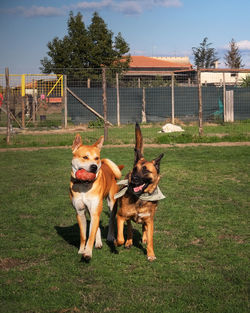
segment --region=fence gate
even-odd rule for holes
[[[234,122],[234,91],[232,90],[227,90],[226,92],[225,101],[224,118],[224,122]]]

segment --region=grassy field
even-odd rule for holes
[[[101,226],[104,245],[102,249],[93,251],[93,259],[88,263],[83,262],[78,254],[79,232],[74,213],[69,200],[68,191],[70,173],[71,151],[62,149],[6,152],[1,153],[0,164],[1,175],[0,180],[1,244],[0,268],[2,287],[0,312],[8,313],[79,312],[126,312],[211,313],[241,313],[249,312],[248,292],[249,274],[249,163],[250,147],[210,147],[145,149],[146,158],[151,159],[165,151],[161,166],[162,179],[159,186],[167,198],[160,202],[156,215],[154,241],[157,260],[151,264],[146,260],[145,249],[140,243],[141,231],[139,225],[134,225],[134,245],[129,251],[120,246],[116,251],[106,243],[108,220],[108,214],[106,205],[101,217]],[[119,164],[125,164],[124,174],[131,168],[133,157],[132,148],[103,148],[102,157],[108,157]]]
[[[144,138],[145,143],[152,144],[162,144],[189,143],[193,142],[198,143],[203,142],[207,143],[212,142],[227,142],[250,141],[250,121],[248,120],[244,122],[240,122],[220,124],[208,124],[204,125],[204,136],[200,137],[198,133],[198,129],[197,125],[183,125],[184,132],[167,134],[159,133],[164,123],[160,124],[146,124],[141,126],[143,130]],[[63,130],[58,133],[51,131],[40,131],[30,130],[25,133],[21,132],[12,134],[10,147],[26,147],[49,146],[58,146],[71,145],[74,133],[80,132],[86,143],[92,143],[93,141],[104,133],[103,128],[76,127],[72,130],[67,132]],[[117,145],[122,144],[129,144],[134,143],[134,125],[124,125],[120,127],[110,127],[108,133],[108,139],[105,144],[113,144]],[[6,133],[0,133],[0,148],[7,147],[6,142]]]

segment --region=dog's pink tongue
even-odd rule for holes
[[[134,187],[133,191],[134,189],[134,192],[138,192],[142,190],[145,184],[141,185],[137,187]]]

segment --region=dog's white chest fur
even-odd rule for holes
[[[84,214],[86,209],[88,210],[91,215],[96,209],[99,203],[100,199],[98,196],[93,195],[93,194],[90,189],[90,191],[86,192],[81,192],[73,197],[72,199],[72,203],[78,215]]]

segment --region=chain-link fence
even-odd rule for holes
[[[197,78],[197,70],[178,72],[155,71],[151,69],[129,71],[125,73],[118,73],[116,69],[106,69],[105,82],[104,82],[102,69],[76,69],[74,76],[52,75],[39,74],[35,75],[9,75],[9,88],[10,92],[9,101],[11,125],[19,127],[60,126],[86,124],[90,126],[103,126],[103,120],[112,125],[118,125],[132,123],[136,121],[149,123],[170,121],[174,123],[177,119],[183,122],[199,121],[199,107],[201,108],[203,121],[211,122],[224,121],[231,122],[250,118],[250,87],[243,83],[250,71],[227,72],[223,71],[201,71],[199,86]],[[6,92],[6,78],[3,73],[0,77],[0,126],[6,126],[7,111]],[[203,96],[199,99],[199,87]]]
[[[38,74],[34,75],[30,74],[21,74],[23,75],[11,74],[8,77],[8,82],[6,82],[6,74],[0,74],[0,126],[6,126],[7,114],[7,90],[9,90],[8,101],[10,113],[11,125],[24,128],[26,127],[53,126],[59,126],[62,124],[63,80],[63,75],[54,75]]]
[[[155,76],[147,71],[147,75],[141,72],[118,74],[113,70],[107,70],[106,74],[107,116],[107,120],[113,124],[124,124],[137,122],[162,122],[168,120],[178,119],[184,122],[198,121],[199,115],[199,105],[198,90],[197,71],[189,71],[185,73],[165,73],[164,76]],[[239,76],[235,77],[228,77],[222,73],[213,73],[201,72],[202,112],[202,117],[203,121],[213,122],[218,121],[230,121],[241,120],[250,118],[250,88],[241,86],[242,80]],[[96,70],[93,78],[89,72],[82,80],[71,77],[67,77],[68,95],[68,116],[70,121],[74,124],[84,124],[93,122],[99,118],[95,112],[103,117],[103,101],[102,74]],[[89,110],[90,106],[94,111]]]

